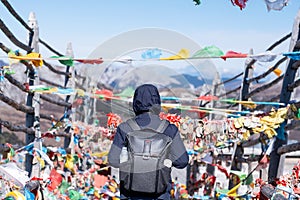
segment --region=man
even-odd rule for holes
[[[150,84],[145,84],[136,88],[133,99],[133,109],[136,115],[133,119],[139,127],[144,128],[148,128],[157,129],[160,125],[162,121],[159,117],[159,113],[161,112],[161,101],[160,96],[158,90],[154,85]],[[172,161],[171,165],[176,168],[181,169],[187,166],[188,162],[188,155],[180,136],[178,129],[174,124],[167,123],[167,125],[162,134],[163,134],[171,138],[170,153],[170,161]],[[108,160],[110,165],[119,169],[120,165],[120,156],[122,148],[126,145],[126,135],[131,131],[131,127],[126,122],[119,124],[112,146],[108,155]],[[170,199],[171,181],[170,179],[167,187],[164,192],[157,194],[143,194],[136,192],[129,191],[124,188],[124,183],[121,179],[120,183],[120,187],[121,199]]]

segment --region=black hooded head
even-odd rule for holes
[[[154,85],[150,84],[144,84],[136,88],[133,99],[133,109],[136,115],[138,115],[145,112],[151,112],[155,114],[159,114],[161,110],[161,101],[160,96],[158,90]]]

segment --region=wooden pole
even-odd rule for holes
[[[287,123],[286,119],[277,130],[277,135],[274,144],[273,150],[270,155],[270,162],[268,172],[268,182],[275,185],[275,181],[277,177],[281,175],[280,162],[284,160],[284,156],[282,156],[278,153],[278,149],[284,145],[287,144],[288,138],[288,136],[284,128]],[[289,59],[288,63],[284,77],[281,91],[280,96],[280,103],[288,104],[291,98],[291,97],[293,90],[288,87],[294,82],[296,74],[298,68],[299,67],[295,66],[296,60]],[[296,18],[294,24],[292,34],[290,49],[290,51],[299,51],[300,49],[300,10],[299,10]]]

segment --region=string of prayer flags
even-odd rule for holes
[[[204,49],[199,50],[195,53],[193,54],[192,58],[207,57],[219,57],[224,55],[223,51],[221,50],[217,47],[213,45],[212,46],[208,46],[203,48]]]
[[[289,0],[264,0],[268,11],[275,10],[277,11],[281,11],[284,7],[288,5]],[[231,0],[232,5],[234,6],[238,6],[240,9],[241,10],[245,9],[246,5],[246,4],[248,0]],[[196,4],[194,5],[200,5],[201,3],[201,1],[199,0],[194,0],[192,1]]]
[[[29,90],[32,92],[40,93],[40,94],[44,93],[53,94],[70,95],[74,93],[75,91],[74,89],[70,88],[63,88],[53,87],[49,87],[42,85],[35,85],[33,86],[29,86]]]
[[[224,55],[223,51],[217,47],[213,45],[207,46],[197,51],[190,57],[189,55],[190,53],[188,49],[183,48],[175,55],[167,57],[161,58],[162,52],[159,48],[149,49],[143,52],[141,56],[144,60],[143,61],[154,59],[159,60],[170,60],[193,59],[221,58],[226,61],[229,58],[251,58],[256,60],[260,62],[271,62],[275,60],[278,55],[286,56],[292,59],[296,60],[300,60],[300,51],[295,52],[279,53],[275,54],[270,51],[268,51],[258,54],[253,55],[249,55],[246,53],[242,53],[230,50]],[[74,61],[76,61],[85,64],[100,64],[104,62],[104,59],[100,58],[92,59],[94,58],[86,59],[72,58],[64,56],[53,56],[49,58],[44,58],[38,53],[32,52],[25,56],[20,55],[16,55],[16,52],[10,51],[8,54],[8,58],[10,65],[19,63],[21,59],[22,60],[26,60],[31,62],[34,66],[38,67],[43,65],[43,60],[58,60],[62,64],[68,66],[74,66]],[[124,56],[117,59],[107,59],[107,61],[118,62],[125,64],[129,64],[134,60],[141,61],[140,59],[135,59],[129,56]]]
[[[243,101],[227,98],[229,99],[221,99],[218,101],[225,102],[231,104],[239,103],[248,104],[264,105],[280,106],[284,106],[285,105],[284,103],[274,102],[262,102],[254,101],[256,102],[252,101]]]
[[[183,48],[183,49],[180,50],[176,55],[165,58],[160,58],[160,60],[173,60],[182,59],[189,58],[189,50]]]
[[[256,108],[256,104],[254,102],[250,101],[240,101],[232,99],[221,99],[220,102],[225,102],[229,104],[234,104],[238,103],[248,108],[252,109]]]

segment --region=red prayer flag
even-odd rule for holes
[[[226,51],[228,52],[224,55],[220,57],[226,61],[227,58],[245,58],[249,55],[247,54],[245,54],[232,51]]]
[[[246,7],[246,2],[249,0],[231,0],[232,4],[235,5],[239,6],[241,10]]]
[[[53,168],[50,173],[50,178],[49,176],[50,182],[50,183],[47,187],[49,191],[53,191],[55,189],[61,184],[62,180],[62,175],[60,174]]]
[[[208,95],[204,96],[200,96],[196,99],[199,100],[210,101],[214,100],[218,100],[219,98],[215,96],[211,95]]]
[[[101,58],[97,59],[73,59],[76,61],[86,64],[99,64],[103,63],[103,59]]]
[[[103,90],[97,90],[96,89],[95,94],[103,96],[105,99],[106,100],[111,99],[112,96],[113,98],[113,92],[109,90],[105,89],[101,89]]]
[[[227,169],[220,165],[216,164],[212,164],[212,166],[216,166],[218,169],[219,170],[225,174],[228,179],[230,176],[228,172],[227,173]]]
[[[99,188],[103,187],[108,180],[108,177],[107,177],[103,175],[95,174],[94,177],[94,186],[95,188]]]

